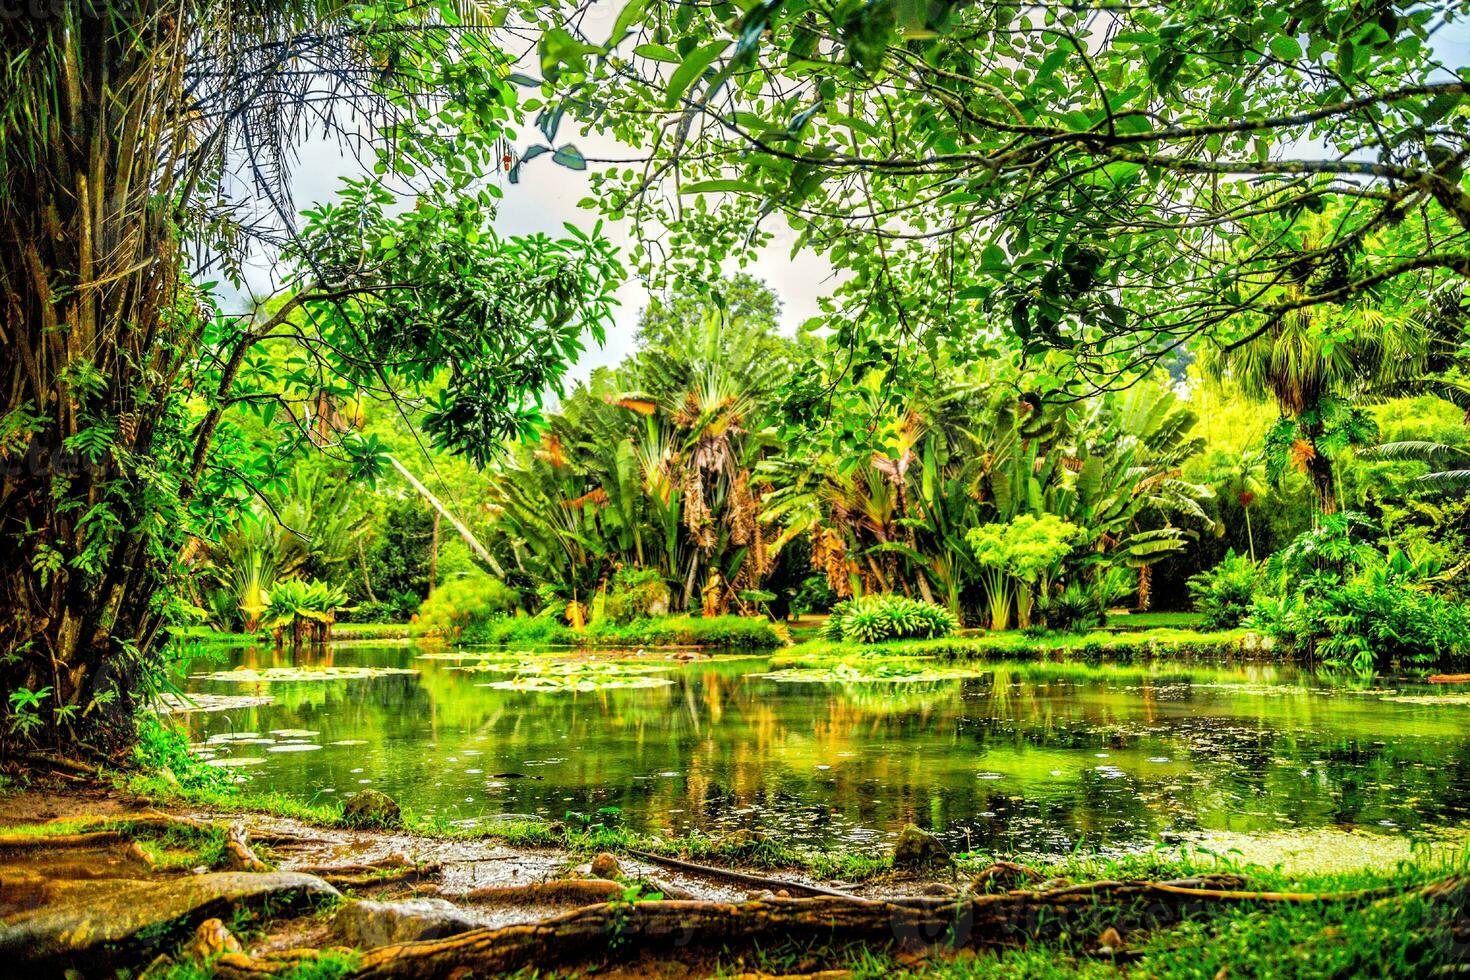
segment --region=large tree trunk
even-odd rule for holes
[[[1318,452],[1307,460],[1306,467],[1318,511],[1322,514],[1332,514],[1338,511],[1338,504],[1335,475],[1332,461]]]
[[[0,317],[8,361],[0,434],[0,688],[46,694],[0,728],[10,737],[70,746],[75,736],[102,742],[131,725],[130,691],[157,638],[162,613],[156,591],[173,573],[183,542],[179,475],[162,459],[177,457],[190,435],[179,413],[178,379],[197,352],[205,322],[180,304],[177,186],[191,151],[177,111],[186,51],[180,27],[146,4],[99,6],[64,0],[0,21],[7,53],[28,55],[11,70],[0,186]]]

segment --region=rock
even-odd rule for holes
[[[333,918],[333,930],[345,945],[356,947],[375,947],[451,936],[481,927],[482,923],[464,910],[441,898],[418,898],[391,902],[355,901],[343,907]]]
[[[345,803],[343,817],[348,826],[356,828],[368,828],[391,829],[401,828],[403,824],[399,806],[391,797],[377,790],[367,789],[355,794]]]
[[[591,862],[590,871],[594,878],[613,880],[621,878],[623,873],[620,864],[614,856],[606,852],[602,852],[597,854]]]
[[[903,870],[922,870],[940,866],[948,866],[951,862],[950,855],[944,845],[933,835],[912,824],[908,824],[902,830],[895,845],[892,857],[893,868]]]
[[[1109,952],[1115,952],[1124,948],[1124,943],[1117,929],[1111,926],[1103,930],[1098,939],[1098,943],[1101,950]]]
[[[185,939],[197,925],[211,918],[227,919],[237,911],[268,906],[277,911],[309,906],[341,896],[334,887],[314,875],[288,872],[252,873],[216,872],[159,881],[116,879],[97,881],[53,880],[47,903],[6,918],[0,926],[0,962],[31,966],[19,975],[49,975],[65,968],[110,974],[112,965],[144,962],[147,955]]]

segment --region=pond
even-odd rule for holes
[[[1253,835],[1331,827],[1382,835],[1422,834],[1457,825],[1470,815],[1470,703],[1431,685],[1364,686],[1265,665],[1206,668],[1154,664],[1132,668],[1049,663],[985,664],[971,677],[903,684],[872,682],[788,683],[768,678],[769,659],[728,657],[650,662],[567,678],[563,663],[579,654],[521,655],[521,670],[462,669],[489,655],[485,668],[503,666],[504,652],[477,652],[462,660],[409,645],[341,645],[301,660],[312,680],[271,680],[270,668],[292,667],[291,654],[251,648],[192,662],[187,691],[250,700],[234,708],[185,714],[198,750],[258,790],[278,790],[308,800],[343,798],[365,787],[383,790],[412,810],[470,824],[512,813],[558,820],[611,807],[628,827],[663,833],[763,829],[805,844],[862,844],[887,839],[908,821],[935,830],[954,848],[1057,855],[1081,846],[1129,850],[1215,832]],[[229,681],[200,676],[240,668]]]

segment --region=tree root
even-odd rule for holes
[[[366,875],[391,870],[410,869],[420,867],[401,855],[395,854],[383,859],[368,862],[333,865],[319,865],[296,867],[290,870],[322,877],[358,875]],[[437,869],[439,865],[432,865]]]
[[[9,850],[69,847],[84,847],[110,845],[130,840],[119,831],[107,830],[69,834],[28,834],[0,835],[0,850]]]
[[[381,886],[419,880],[438,875],[442,869],[436,863],[417,867],[411,867],[398,871],[392,871],[354,875],[320,875],[324,880],[338,888],[348,887],[357,889]]]
[[[241,826],[233,826],[226,832],[225,851],[227,864],[233,870],[256,872],[270,871],[270,867],[257,856],[249,845],[247,831]]]
[[[1036,940],[1165,926],[1224,907],[1282,903],[1339,903],[1371,900],[1379,891],[1297,894],[1196,886],[1207,881],[1236,884],[1219,878],[1158,882],[1106,881],[1049,890],[1019,890],[997,895],[963,895],[957,898],[914,897],[889,901],[829,897],[754,901],[737,904],[682,901],[602,904],[583,907],[543,922],[468,932],[442,939],[375,948],[364,952],[350,976],[356,980],[436,978],[464,971],[488,975],[643,952],[686,956],[689,947],[786,940],[879,942],[916,950],[936,946],[1006,947]],[[275,976],[297,969],[318,952],[311,949],[258,958],[228,952],[216,961],[217,975],[228,980]],[[1381,901],[1410,897],[1437,903],[1464,903],[1470,896],[1470,877],[1453,877]],[[487,889],[482,892],[527,891],[523,889]]]
[[[565,879],[514,886],[482,888],[454,897],[461,901],[498,904],[502,905],[575,904],[586,906],[596,906],[621,899],[627,888],[618,882],[602,879]]]
[[[437,863],[415,864],[403,856],[395,854],[377,861],[352,864],[307,866],[290,869],[298,872],[319,876],[336,887],[365,888],[414,881],[439,875],[443,866]]]
[[[100,772],[99,768],[80,761],[47,753],[31,753],[19,757],[25,762],[38,766],[43,766],[70,778],[82,777],[89,780],[98,781]]]
[[[848,898],[853,897],[848,893],[816,885],[752,875],[727,869],[693,863],[637,850],[629,849],[628,853],[642,860],[688,873],[721,879],[754,888],[776,892],[784,890],[792,895],[821,896]]]

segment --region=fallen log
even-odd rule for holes
[[[818,885],[812,885],[798,882],[753,875],[717,867],[698,864],[629,848],[628,853],[644,861],[692,874],[721,879],[749,887],[776,892],[784,890],[792,895],[821,896],[848,898],[854,897],[848,893]]]
[[[467,932],[442,939],[386,946],[365,951],[348,977],[358,980],[422,980],[456,974],[492,975],[643,952],[684,957],[692,946],[726,946],[756,940],[864,941],[913,949],[938,946],[1002,947],[1063,936],[1161,927],[1226,907],[1276,903],[1330,903],[1370,901],[1380,890],[1337,893],[1246,892],[1237,888],[1199,888],[1200,878],[1166,882],[1106,881],[1049,890],[1019,890],[997,895],[963,895],[957,898],[918,897],[887,901],[829,897],[752,901],[739,904],[685,901],[601,904],[581,908],[542,922]],[[277,976],[289,973],[317,954],[315,950],[258,958],[227,953],[216,962],[217,975],[228,980]],[[1470,877],[1454,877],[1378,901],[1414,896],[1427,902],[1464,904],[1470,896]]]

